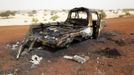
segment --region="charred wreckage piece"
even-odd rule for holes
[[[90,38],[97,39],[100,33],[100,32],[103,28],[105,23],[104,22],[101,18],[100,14],[96,11],[87,9],[88,8],[81,7],[79,8],[75,8],[69,11],[68,17],[67,18],[65,22],[48,23],[44,24],[32,25],[31,26],[29,29],[29,31],[21,45],[18,51],[17,56],[16,58],[18,59],[22,53],[24,51],[25,51],[29,52],[33,47],[36,43],[39,43],[43,45],[43,46],[47,46],[55,48],[58,47],[63,47],[68,46],[71,42],[75,40],[86,39]]]

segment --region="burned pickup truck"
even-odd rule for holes
[[[39,44],[43,46],[48,46],[53,48],[62,47],[68,47],[70,43],[71,43],[75,40],[79,41],[83,39],[87,39],[89,38],[93,39],[97,39],[100,33],[100,32],[104,26],[104,24],[102,22],[100,14],[96,11],[87,9],[88,8],[81,7],[79,8],[75,8],[69,11],[68,17],[67,18],[65,22],[48,23],[43,24],[43,23],[36,25],[31,25],[31,26],[28,33],[18,51],[17,57],[15,58],[19,58],[23,51],[25,51],[29,52],[34,46]]]

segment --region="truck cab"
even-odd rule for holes
[[[101,23],[101,19],[100,15],[97,11],[93,10],[88,10],[90,9],[82,7],[80,8],[75,8],[69,11],[68,17],[66,21],[65,22],[65,23],[69,23],[74,25],[75,26],[85,26],[90,28],[91,30],[92,28],[93,33],[92,31],[92,36],[95,40],[99,35],[101,30],[100,29],[101,25],[100,27]]]

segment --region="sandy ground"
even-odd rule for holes
[[[18,50],[14,50],[8,49],[6,45],[9,44],[14,43],[23,39],[28,29],[28,26],[14,26],[4,27],[0,27],[0,75],[10,74],[19,75],[134,75],[134,17],[130,17],[128,18],[123,18],[117,19],[119,18],[113,19],[108,19],[107,21],[107,25],[102,32],[101,37],[97,40],[86,40],[82,42],[73,44],[67,49],[63,49],[53,52],[43,49],[45,50],[36,50],[32,51],[27,55],[22,57],[18,60],[15,59],[16,51]],[[74,54],[81,55],[85,55],[90,57],[88,61],[83,64],[73,61],[64,59],[63,56],[66,55],[76,55]],[[36,54],[39,56],[43,57],[43,60],[40,62],[41,63],[33,68],[31,68],[32,63],[30,62],[29,62],[32,55],[33,55]],[[116,51],[120,53],[112,53],[103,51],[103,50],[107,50],[105,49],[113,49],[118,50]]]
[[[57,10],[57,14],[51,15],[51,12],[47,11],[48,12],[40,11],[42,12],[37,12],[39,13],[32,15],[34,16],[29,16],[29,15],[25,13],[26,14],[20,13],[22,14],[16,14],[15,16],[11,16],[8,18],[4,18],[0,17],[0,26],[6,26],[19,25],[17,26],[24,25],[29,25],[34,23],[33,20],[33,19],[37,19],[38,20],[37,23],[44,23],[55,22],[60,21],[58,22],[65,21],[67,17],[67,13],[63,12],[58,12]],[[53,16],[55,16],[56,15],[60,17],[58,18],[54,21],[50,18]],[[47,15],[44,15],[45,14]]]

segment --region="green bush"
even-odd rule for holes
[[[10,15],[13,16],[15,16],[16,12],[17,11],[13,11],[7,10],[8,11],[1,12],[0,15],[2,17],[8,18]]]
[[[123,11],[126,13],[122,15],[119,15],[119,17],[127,17],[134,16],[134,15],[128,12],[129,11]]]
[[[33,23],[37,23],[39,20],[37,18],[33,18],[32,21]]]
[[[36,10],[32,10],[32,14],[36,14],[38,12]]]
[[[28,16],[31,16],[29,17],[34,16],[35,13],[36,15],[37,11],[35,10],[31,10],[33,11],[28,12]]]
[[[131,14],[130,13],[126,11],[125,14],[127,16],[131,16]]]
[[[120,18],[124,17],[124,15],[119,15]]]
[[[102,9],[100,14],[102,19],[105,19],[107,15],[106,14]]]
[[[57,15],[52,16],[50,19],[52,19],[54,21],[60,17]]]

